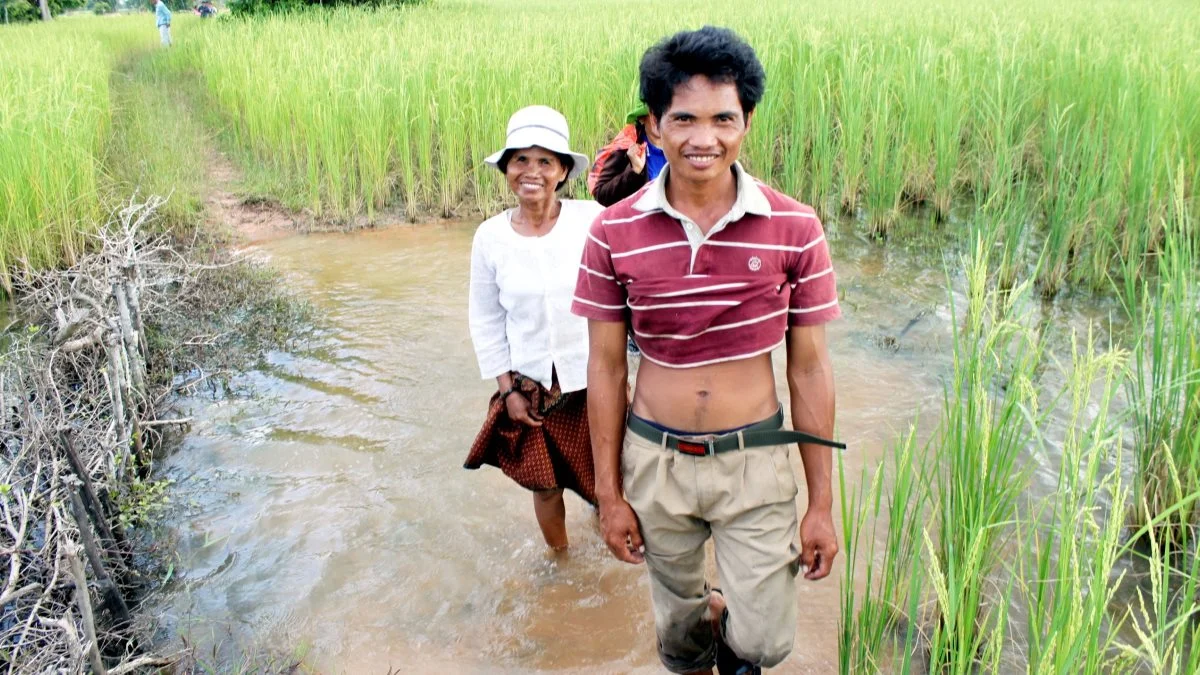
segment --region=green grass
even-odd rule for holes
[[[181,235],[198,224],[201,206],[200,197],[206,185],[206,161],[209,150],[208,133],[178,83],[155,59],[133,59],[118,66],[111,77],[111,95],[113,115],[111,138],[101,159],[104,170],[103,188],[106,202],[119,201],[133,195],[159,195],[170,197],[158,212],[161,225],[175,229]]]

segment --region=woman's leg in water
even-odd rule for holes
[[[533,491],[535,513],[544,538],[548,546],[555,551],[565,551],[568,547],[568,541],[565,520],[565,505],[562,489]]]

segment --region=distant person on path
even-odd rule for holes
[[[588,353],[587,321],[570,313],[576,278],[589,227],[603,207],[592,201],[560,199],[559,192],[569,181],[587,172],[589,157],[570,150],[568,123],[562,114],[547,106],[532,106],[517,111],[509,118],[505,148],[483,160],[503,174],[519,205],[484,221],[477,230],[472,245],[469,297],[469,327],[482,378],[496,380],[498,390],[492,397],[487,417],[463,466],[471,470],[490,463],[533,494],[535,515],[547,546],[557,552],[568,548],[563,488],[573,490],[591,504],[595,504],[593,464],[587,418],[586,380]]]
[[[161,41],[163,46],[168,47],[172,44],[170,29],[172,14],[166,4],[163,0],[156,0],[155,4],[156,24],[160,33]]]
[[[796,575],[815,581],[830,574],[838,548],[832,513],[832,455],[834,419],[834,384],[824,325],[840,315],[832,264],[821,223],[812,209],[750,177],[736,160],[765,87],[765,73],[752,48],[730,30],[708,27],[666,38],[646,52],[640,65],[640,93],[650,109],[647,128],[658,136],[668,163],[660,175],[632,196],[606,209],[591,227],[580,270],[573,312],[590,320],[589,410],[601,526],[607,546],[620,561],[647,564],[660,660],[673,673],[749,675],[781,663],[792,650],[797,621]],[[631,407],[627,406],[625,336],[630,322],[643,354]],[[777,392],[771,352],[785,346],[792,430],[784,430],[784,413]],[[798,443],[807,485],[807,512],[799,522],[790,449]],[[705,580],[705,541],[713,538],[722,592]],[[828,616],[828,630],[834,630],[837,616]]]
[[[626,116],[626,125],[611,142],[597,153],[596,161],[588,177],[588,188],[598,203],[609,206],[631,195],[650,181],[655,179],[666,164],[666,159],[655,138],[651,137],[646,127],[648,109],[644,103],[640,103]]]
[[[197,7],[196,12],[200,18],[205,19],[210,18],[216,14],[217,10],[209,0],[203,0]]]

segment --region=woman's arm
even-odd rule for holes
[[[481,374],[484,379],[508,377],[512,368],[506,330],[507,313],[500,301],[500,289],[497,281],[495,264],[488,254],[486,238],[482,226],[475,236],[472,246],[469,290],[468,317],[471,336]]]
[[[514,391],[515,380],[507,337],[507,312],[500,301],[500,289],[497,280],[495,264],[488,256],[486,240],[478,231],[473,242],[469,295],[469,317],[470,331],[482,378],[496,378],[498,391],[505,396],[506,411],[510,419],[532,426],[540,426],[542,421],[524,394]]]

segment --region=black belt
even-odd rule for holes
[[[651,442],[688,455],[703,456],[747,448],[783,445],[794,443],[816,444],[845,450],[846,444],[822,438],[800,431],[782,429],[784,418],[782,408],[774,416],[739,430],[723,434],[678,435],[663,431],[631,413],[627,417],[627,427],[629,431]]]

